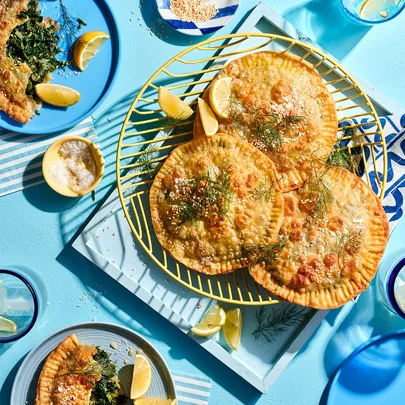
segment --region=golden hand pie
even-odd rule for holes
[[[281,224],[283,215],[283,196],[277,189],[273,171],[275,166],[264,154],[250,144],[236,138],[222,134],[203,138],[189,142],[178,147],[171,153],[156,176],[150,191],[150,202],[152,221],[159,242],[177,260],[192,269],[209,274],[226,273],[245,266],[247,262],[243,252],[244,245],[269,243],[277,234]]]
[[[231,88],[230,111],[227,119],[218,117],[219,131],[250,142],[271,158],[276,166],[280,188],[284,192],[299,188],[307,179],[313,159],[324,158],[328,156],[336,140],[337,128],[337,117],[335,103],[322,79],[313,66],[296,56],[283,52],[266,51],[247,55],[228,64],[211,83],[203,95],[203,99],[209,103],[209,89],[219,78],[232,77]],[[198,113],[194,125],[194,138],[205,136]]]
[[[368,185],[354,174],[342,168],[334,167],[323,167],[312,173],[307,184],[302,188],[284,194],[284,222],[280,230],[280,238],[283,242],[278,252],[277,258],[274,262],[258,263],[250,268],[250,273],[256,281],[276,296],[297,304],[322,309],[339,307],[366,289],[376,272],[388,239],[388,221],[380,201]]]
[[[93,356],[96,352],[96,348],[82,343],[77,339],[75,333],[65,339],[47,358],[41,372],[37,386],[36,405],[88,405],[90,400],[91,392],[96,382],[101,379],[101,369],[98,363],[93,360]]]

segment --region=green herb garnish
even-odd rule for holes
[[[149,178],[152,179],[156,173],[156,169],[160,166],[159,162],[152,161],[158,157],[158,150],[159,149],[155,148],[153,149],[148,149],[146,153],[142,154],[139,158],[137,163],[140,165],[141,171],[141,172],[145,172],[148,173]]]
[[[363,237],[363,233],[362,230],[350,230],[352,231],[345,230],[342,234],[337,236],[336,242],[332,250],[335,253],[339,255],[346,253],[354,253],[360,248]]]
[[[268,202],[270,201],[274,198],[275,192],[274,185],[270,184],[266,181],[261,181],[250,193],[256,201],[264,201]]]
[[[242,129],[244,126],[248,126],[251,131],[253,139],[261,143],[261,146],[268,151],[273,150],[280,151],[283,140],[283,135],[289,125],[301,122],[306,118],[302,116],[287,116],[283,117],[273,113],[268,113],[261,107],[247,106],[249,107],[243,107],[240,102],[233,99],[230,100],[230,118],[232,122],[238,129]]]
[[[283,238],[279,238],[279,240],[272,244],[266,244],[246,246],[242,247],[242,255],[248,258],[249,265],[251,266],[262,263],[266,266],[271,266],[278,258],[282,250],[286,245],[287,241]]]
[[[271,313],[266,313],[265,306],[258,309],[256,313],[257,328],[252,333],[256,340],[265,340],[268,342],[273,342],[291,327],[297,326],[308,317],[311,312],[306,309],[291,305],[283,305],[280,309],[272,309]]]
[[[60,29],[62,38],[66,44],[68,49],[72,47],[77,37],[78,37],[79,31],[82,27],[87,25],[82,19],[75,17],[70,13],[65,5],[63,0],[59,0],[60,12],[60,17],[61,27]]]
[[[352,156],[353,152],[358,153],[359,147],[351,148],[352,155],[347,148],[340,148],[336,145],[332,150],[330,155],[325,163],[328,165],[342,167],[356,174],[358,173],[358,162],[354,160]]]
[[[326,214],[329,206],[333,201],[334,199],[331,191],[332,187],[324,178],[328,171],[330,167],[324,166],[323,170],[320,174],[316,166],[316,162],[312,161],[312,169],[309,177],[307,182],[308,186],[309,194],[309,198],[312,202],[313,206],[312,217],[316,219],[322,219]]]
[[[170,203],[177,206],[179,225],[196,221],[196,220],[213,215],[218,215],[221,219],[226,216],[230,208],[230,204],[234,195],[232,184],[230,180],[230,175],[228,167],[218,167],[219,172],[214,174],[211,168],[205,174],[190,180],[186,180],[181,186],[184,192],[180,199],[172,199],[168,197]]]
[[[13,58],[16,64],[25,63],[31,68],[32,73],[29,79],[26,91],[27,95],[34,95],[35,91],[34,89],[35,85],[46,81],[48,75],[59,67],[64,67],[66,63],[56,59],[56,54],[60,52],[58,45],[59,39],[56,33],[55,25],[51,22],[48,22],[42,17],[38,8],[38,2],[35,0],[31,0],[28,5],[28,9],[19,14],[19,18],[26,21],[15,27],[11,33],[7,43],[7,56]]]
[[[101,370],[101,378],[95,385],[92,391],[90,401],[90,405],[117,405],[122,403],[126,403],[126,398],[120,394],[120,387],[116,375],[116,365],[112,362],[108,353],[100,348],[97,348],[96,354],[94,355],[93,359],[99,366]]]

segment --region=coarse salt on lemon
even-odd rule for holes
[[[209,96],[210,105],[213,110],[219,117],[224,118],[228,118],[230,114],[231,92],[231,86],[232,78],[228,77],[224,77],[214,82],[214,84],[210,87]]]
[[[183,101],[179,97],[172,93],[164,87],[160,86],[158,93],[158,102],[160,107],[165,114],[169,117],[175,119],[184,120],[190,117],[194,113],[190,106]]]
[[[82,71],[86,69],[88,65],[98,52],[100,48],[106,40],[111,37],[106,33],[101,31],[91,31],[84,34],[78,38],[74,45],[73,52],[73,59],[78,68]]]
[[[240,308],[234,308],[226,312],[226,321],[223,327],[223,332],[224,338],[227,343],[232,349],[236,351],[240,345],[242,330],[242,314]]]
[[[148,360],[144,355],[140,354],[136,354],[134,364],[133,374],[130,393],[130,399],[137,399],[145,395],[149,388],[151,384],[152,378],[152,372],[150,364]]]
[[[213,111],[208,104],[202,99],[198,97],[198,103],[199,115],[205,134],[209,136],[216,134],[218,130],[218,121]]]
[[[165,399],[146,397],[144,397],[134,401],[134,405],[175,405],[177,404],[177,400]]]
[[[197,325],[190,330],[195,334],[199,336],[208,336],[212,335],[216,333],[221,329],[224,324],[226,320],[226,313],[219,305],[215,305],[207,312]]]
[[[35,91],[37,95],[43,102],[59,107],[68,107],[72,106],[77,103],[80,99],[80,93],[74,89],[64,86],[56,84],[44,83],[35,85]]]

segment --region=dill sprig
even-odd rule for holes
[[[299,123],[307,118],[303,116],[282,116],[272,113],[268,113],[261,107],[250,106],[245,107],[238,101],[231,97],[230,102],[230,118],[232,122],[238,129],[242,129],[244,125],[248,126],[250,128],[253,138],[261,143],[264,148],[268,150],[273,150],[280,151],[283,140],[283,134],[289,125]]]
[[[307,183],[309,192],[309,199],[312,200],[313,206],[312,217],[316,219],[322,218],[326,215],[329,205],[333,202],[334,198],[331,190],[332,188],[331,184],[327,182],[324,178],[328,171],[330,167],[324,165],[324,169],[320,174],[316,166],[316,162],[312,161],[312,169]]]
[[[279,238],[279,240],[272,244],[265,244],[246,246],[242,247],[242,255],[248,258],[249,266],[252,266],[258,264],[263,264],[266,266],[271,266],[278,258],[282,250],[286,245],[287,241],[283,238]]]
[[[230,177],[229,169],[226,165],[218,168],[219,172],[215,174],[211,168],[203,175],[198,176],[190,180],[185,181],[184,186],[186,193],[182,196],[180,200],[176,199],[170,199],[170,202],[178,207],[179,226],[185,223],[193,222],[200,218],[215,214],[222,218],[228,214],[231,202],[234,196],[234,192]]]
[[[342,167],[358,175],[358,162],[353,157],[353,153],[356,154],[358,153],[358,147],[351,148],[352,153],[351,154],[347,148],[340,148],[336,145],[332,150],[330,155],[326,160],[325,158],[325,163],[328,165]]]
[[[363,237],[363,230],[345,230],[342,234],[338,235],[334,246],[331,251],[340,255],[346,252],[349,253],[354,253],[360,248]]]
[[[154,160],[158,155],[158,150],[159,149],[155,148],[154,149],[150,149],[144,154],[139,157],[138,162],[140,169],[141,172],[146,172],[148,175],[150,179],[152,179],[156,173],[156,171],[159,166],[159,162],[154,162]]]
[[[90,382],[92,382],[100,377],[102,373],[102,366],[98,362],[93,359],[83,364],[83,361],[81,357],[81,351],[79,350],[78,352],[74,352],[69,354],[67,358],[67,368],[66,372],[61,375],[69,375],[73,374],[82,376]]]
[[[265,180],[265,181],[260,182],[250,193],[252,196],[256,201],[264,201],[268,202],[272,200],[274,198],[275,192],[274,185],[270,184]]]
[[[301,308],[297,306],[289,305],[284,305],[278,309],[272,309],[272,313],[267,313],[265,306],[258,309],[256,313],[257,328],[252,333],[256,340],[265,340],[268,342],[274,342],[280,336],[290,328],[298,325],[307,318],[310,313],[306,308]]]
[[[68,10],[64,3],[64,0],[59,0],[60,11],[60,15],[61,27],[60,26],[61,37],[65,42],[69,50],[73,45],[78,35],[79,31],[82,27],[88,25],[81,19],[73,16]]]

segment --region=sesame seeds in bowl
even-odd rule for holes
[[[233,17],[239,5],[240,0],[156,0],[158,10],[161,16],[171,27],[180,32],[189,35],[198,36],[210,34],[224,27]]]

